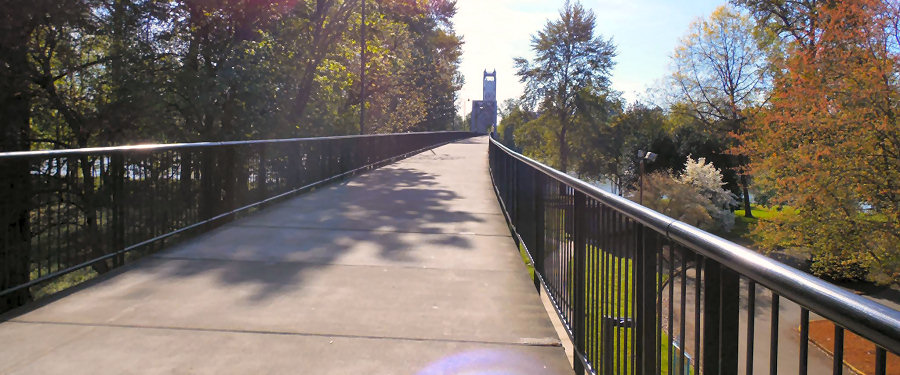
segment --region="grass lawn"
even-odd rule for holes
[[[745,211],[744,209],[735,210],[735,224],[733,228],[730,232],[726,232],[718,231],[713,233],[717,235],[742,245],[749,247],[753,247],[753,240],[748,236],[759,220],[767,220],[778,214],[779,211],[773,207],[766,207],[754,204],[751,207],[752,218],[744,217]]]
[[[605,283],[586,283],[586,301],[589,311],[604,307],[608,310],[623,310],[618,315],[631,316],[631,301],[633,292],[630,286],[632,275],[632,260],[607,255],[607,262],[614,265],[612,269],[608,269]],[[617,373],[627,373],[631,366],[631,328],[619,327],[613,327],[613,346],[614,360],[612,366],[612,370]],[[588,314],[587,328],[592,331],[588,339],[590,347],[597,349],[603,345],[599,322],[594,322],[591,316],[600,315],[598,311],[594,311],[598,314]],[[664,330],[660,336],[661,351],[662,374],[669,374],[668,364],[669,362],[668,335]],[[591,249],[587,261],[587,271],[589,280],[602,277],[599,269],[594,269],[593,264],[600,264],[600,260],[591,257],[601,253],[598,249]],[[524,247],[520,245],[519,249],[520,255],[528,270],[530,278],[534,279],[534,268]],[[605,304],[597,298],[603,291],[593,288],[611,288],[614,292],[618,285],[619,291],[617,295],[607,296]],[[624,364],[620,363],[622,356],[621,350],[625,350],[625,357],[630,359]],[[690,368],[689,373],[694,375],[694,369]],[[673,354],[678,352],[673,348]],[[679,366],[681,361],[677,361]]]

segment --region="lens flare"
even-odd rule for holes
[[[538,361],[534,357],[512,350],[488,349],[482,349],[459,353],[452,356],[443,358],[430,364],[416,375],[533,375],[546,374],[548,370],[546,365]]]

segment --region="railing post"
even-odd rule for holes
[[[586,236],[587,232],[586,197],[582,191],[574,190],[574,221],[573,225],[574,235],[574,246],[573,250],[574,266],[574,271],[573,322],[574,349],[573,358],[573,365],[576,375],[585,373],[584,365],[579,357],[584,354],[585,343],[586,311],[585,291],[586,267]]]
[[[518,207],[519,199],[521,195],[521,189],[520,182],[518,177],[519,173],[518,165],[518,161],[510,158],[509,168],[511,189],[510,205],[511,211],[512,223],[518,233],[520,222],[520,215]]]
[[[640,224],[636,232],[636,239],[638,247],[635,256],[634,276],[637,284],[634,296],[636,302],[635,321],[635,361],[636,375],[653,374],[655,368],[656,351],[660,349],[656,337],[657,318],[656,314],[657,286],[657,259],[656,252],[659,247],[658,238],[653,232]]]
[[[722,284],[721,306],[722,316],[720,322],[720,356],[721,358],[720,369],[721,374],[734,374],[738,373],[739,351],[738,343],[739,339],[740,292],[740,277],[738,273],[730,269],[723,266],[721,271],[722,279]]]
[[[534,262],[534,274],[535,272],[534,282],[536,289],[540,292],[541,286],[539,275],[543,278],[544,272],[545,225],[544,221],[545,217],[544,204],[544,183],[542,172],[532,169],[532,177],[534,189],[534,203],[535,207],[534,214],[534,247],[532,255]]]
[[[33,199],[32,164],[41,165],[39,160],[25,159],[27,160],[0,160],[0,227],[0,275],[0,290],[4,290],[26,283],[30,280],[32,249],[31,242],[33,237],[31,224]],[[0,296],[0,313],[22,305],[32,300],[31,292],[26,288],[15,292]]]
[[[237,151],[237,147],[226,147],[221,149],[222,155],[221,160],[224,165],[222,167],[224,173],[222,183],[223,197],[221,213],[233,211],[237,206],[236,176],[237,168],[237,158],[235,154]],[[230,216],[223,221],[230,221],[234,218]]]
[[[112,251],[122,251],[125,247],[125,221],[124,214],[126,211],[124,208],[125,203],[124,192],[125,173],[124,160],[124,154],[117,152],[111,155],[109,168],[112,186],[112,209],[113,213],[112,234],[113,239],[112,244]],[[124,265],[124,253],[120,253],[113,258],[113,267],[118,267]]]
[[[739,285],[739,276],[734,272],[711,259],[707,259],[703,272],[704,277],[702,281],[704,290],[703,301],[703,347],[702,366],[704,375],[732,374],[737,373],[738,353]]]
[[[265,143],[258,145],[258,160],[256,188],[257,194],[256,199],[259,201],[268,198],[267,174],[268,175],[266,154],[267,148]],[[292,185],[288,188],[295,188],[296,182],[295,180],[289,177],[288,179]],[[288,157],[291,161],[296,160],[293,156],[296,152],[291,151]],[[296,164],[288,166],[290,168],[297,168]],[[292,177],[292,174],[288,175]]]
[[[218,187],[216,183],[216,150],[210,146],[202,150],[202,156],[200,176],[200,180],[201,192],[200,190],[201,199],[199,211],[201,220],[207,220],[218,214],[216,206],[219,199],[219,194]]]

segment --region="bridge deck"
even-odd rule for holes
[[[474,139],[447,145],[357,177],[349,181],[294,198],[141,261],[94,282],[90,282],[0,324],[0,374],[77,373],[192,373],[447,374],[504,369],[513,374],[572,373],[558,338],[522,264],[491,189],[487,168],[486,139]]]

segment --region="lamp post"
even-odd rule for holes
[[[359,130],[361,135],[365,135],[365,116],[366,94],[366,42],[366,0],[361,0],[361,13],[360,36],[360,59],[361,63],[360,84],[361,82],[360,91],[360,98],[361,102],[360,109]]]
[[[639,203],[643,206],[643,179],[645,167],[645,161],[654,162],[658,155],[652,152],[648,151],[638,150],[637,155],[640,160],[640,165],[639,188]]]
[[[470,103],[471,99],[467,97],[463,113],[463,122],[464,128],[463,126],[464,131],[467,127],[471,127],[470,123],[467,123],[466,119],[467,111],[468,111],[470,107]]]

